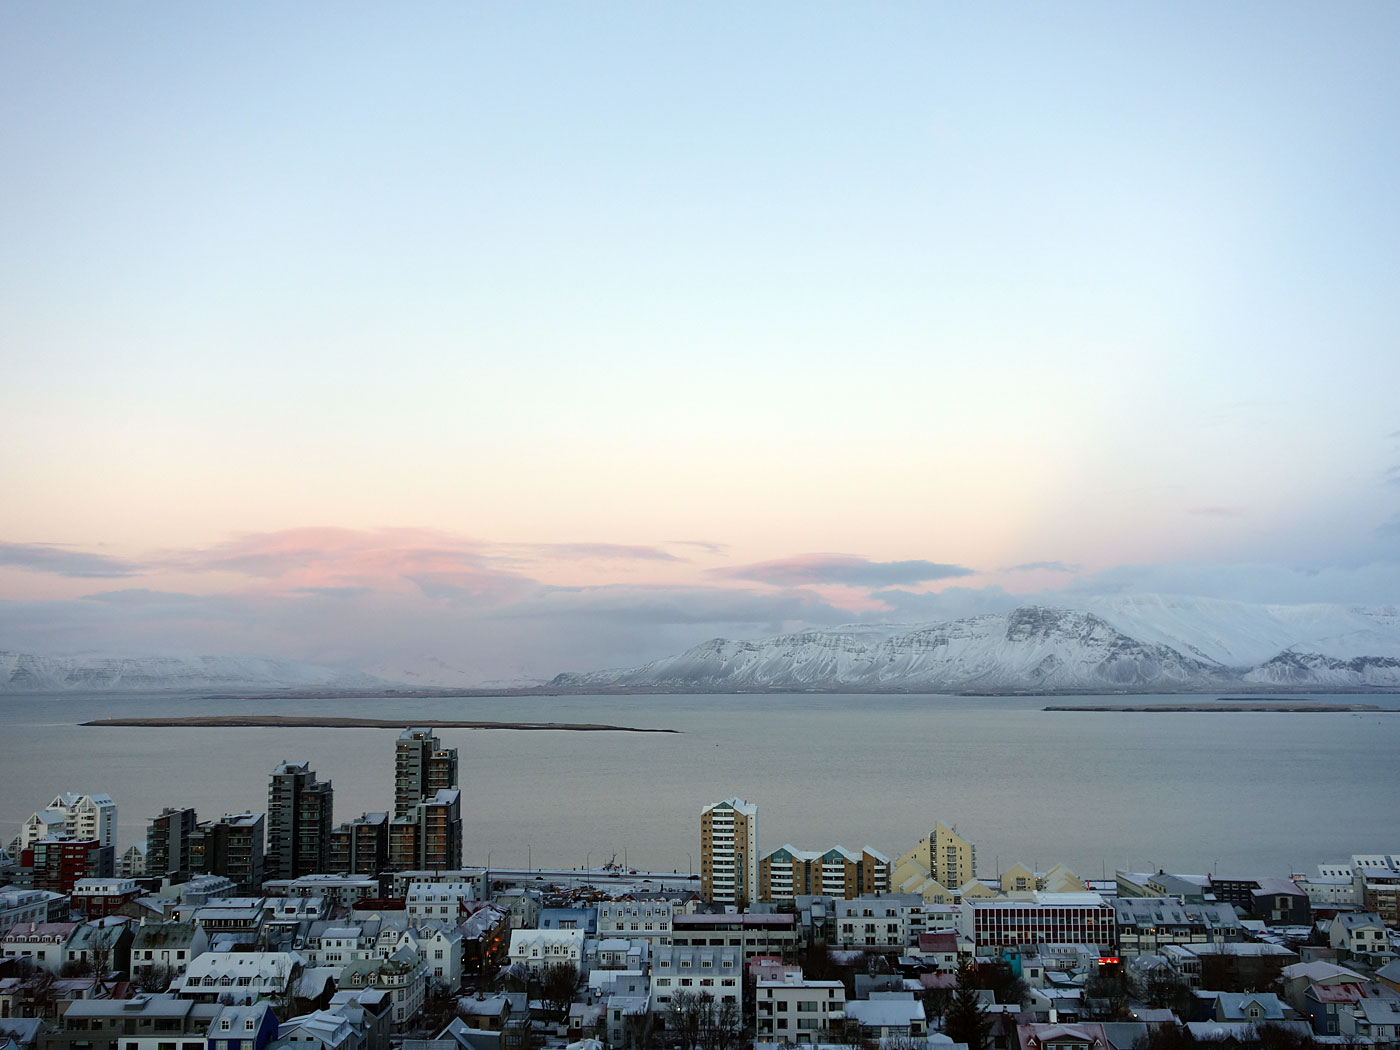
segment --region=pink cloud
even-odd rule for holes
[[[392,528],[369,530],[323,527],[308,527],[265,533],[246,533],[205,549],[185,551],[170,560],[170,567],[196,572],[229,572],[261,580],[266,589],[281,591],[323,591],[331,589],[364,588],[393,591],[421,590],[476,596],[509,597],[533,585],[531,578],[493,565],[483,543],[428,529]]]

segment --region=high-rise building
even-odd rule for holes
[[[235,882],[239,893],[247,895],[258,893],[264,880],[264,818],[262,814],[245,813],[225,816],[216,822],[204,822],[198,825],[188,841],[191,873],[221,875]]]
[[[701,896],[706,901],[742,907],[755,900],[758,888],[757,861],[757,807],[738,798],[732,798],[703,807],[701,818]]]
[[[332,826],[333,789],[330,781],[318,782],[308,763],[289,763],[284,761],[274,771],[271,777],[267,818],[268,839],[265,868],[267,878],[286,879],[327,871],[329,842]]]
[[[395,870],[458,868],[461,862],[462,836],[457,750],[443,748],[429,729],[408,727],[397,738],[395,756],[395,799],[394,818],[388,825],[388,867]]]
[[[462,831],[460,792],[456,789],[440,789],[431,797],[419,801],[411,812],[389,822],[389,868],[396,870],[455,870],[461,867]]]
[[[360,818],[345,822],[331,832],[327,864],[327,870],[334,873],[365,875],[376,875],[388,868],[389,838],[389,819],[387,813],[364,813]]]
[[[97,840],[101,846],[116,849],[117,806],[108,794],[85,795],[68,791],[55,797],[44,810],[38,811],[22,824],[17,846],[22,849],[45,837],[56,835],[79,841]]]
[[[458,758],[456,749],[442,749],[439,741],[430,730],[422,728],[408,728],[403,731],[396,742],[395,767],[395,801],[394,816],[398,818],[410,815],[417,803],[436,794],[438,790],[458,788]]]
[[[159,815],[151,819],[147,829],[146,842],[146,871],[149,875],[163,877],[177,873],[190,871],[189,845],[197,824],[196,811],[192,808],[178,808],[166,807]]]
[[[763,855],[759,860],[758,899],[764,901],[792,901],[796,896],[811,895],[829,896],[841,899],[852,899],[863,895],[889,892],[891,867],[889,859],[867,846],[859,853],[839,846],[823,851],[805,851],[786,845]]]

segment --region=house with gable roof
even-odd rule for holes
[[[1293,1019],[1293,1012],[1274,993],[1242,993],[1220,992],[1215,997],[1214,1019],[1221,1022],[1242,1022],[1260,1024]]]
[[[1102,1024],[1092,1023],[1060,1024],[1037,1024],[1017,1025],[1018,1050],[1110,1050],[1110,1042]]]
[[[244,1005],[225,1005],[211,1021],[207,1033],[207,1050],[264,1050],[268,1043],[277,1038],[279,1029],[278,1022],[268,1002],[258,1002]]]
[[[190,961],[207,950],[209,943],[208,936],[203,927],[191,922],[147,923],[143,921],[134,930],[131,948],[131,971],[134,978],[158,972],[177,977],[184,974]]]
[[[236,1003],[249,1003],[263,997],[280,998],[290,993],[304,966],[303,958],[295,952],[206,952],[189,963],[182,983],[178,983],[178,995],[183,998],[206,1002],[218,1002],[230,996]]]
[[[1390,950],[1390,934],[1380,916],[1374,912],[1340,913],[1332,922],[1329,929],[1329,942],[1332,947],[1350,955],[1363,956],[1383,955]]]

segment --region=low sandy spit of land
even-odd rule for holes
[[[1111,712],[1237,712],[1241,711],[1303,713],[1382,712],[1389,710],[1374,705],[1325,703],[1304,701],[1246,701],[1220,700],[1215,701],[1157,704],[1061,706],[1046,706],[1043,711]]]
[[[255,727],[278,728],[362,728],[402,730],[406,728],[449,729],[453,728],[597,732],[676,733],[674,729],[656,729],[592,723],[468,721],[462,720],[428,720],[380,719],[356,717],[260,715],[198,715],[200,716],[108,718],[83,722],[83,726],[108,727],[159,727],[200,728]]]

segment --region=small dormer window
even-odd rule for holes
[[[221,1031],[229,1031],[231,1027],[231,1023],[229,1018],[226,1017],[221,1019],[220,1026]]]
[[[245,1020],[245,1030],[249,1031],[253,1031],[255,1028],[255,1022],[253,1018],[250,1017]]]

